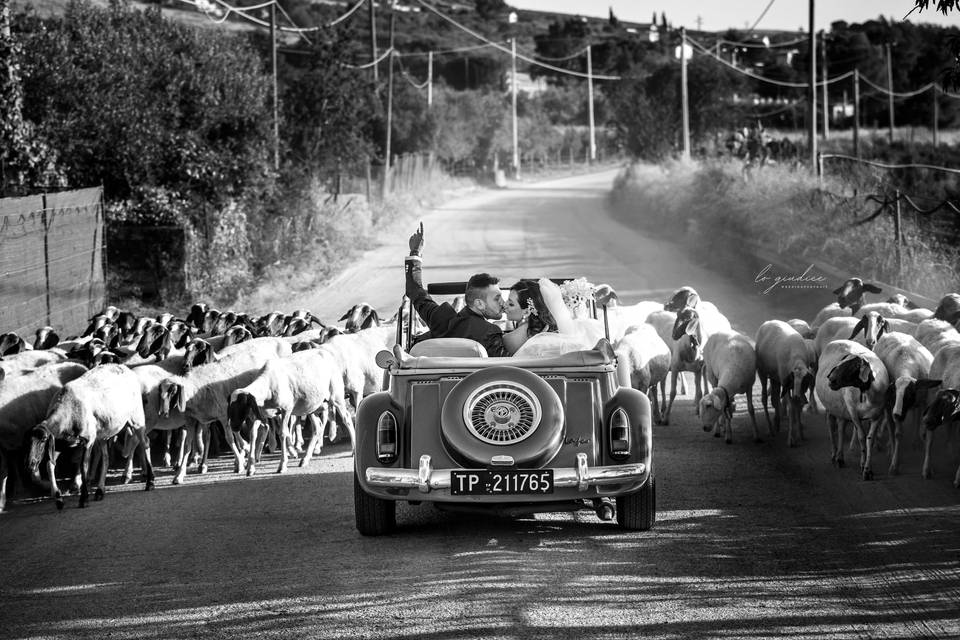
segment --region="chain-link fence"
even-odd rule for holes
[[[0,199],[0,332],[12,331],[27,337],[39,327],[49,325],[66,335],[82,331],[92,315],[102,310],[105,304],[104,260],[104,223],[101,187],[24,197]]]

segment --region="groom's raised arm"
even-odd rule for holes
[[[423,246],[423,226],[422,221],[419,228],[409,239],[410,253],[405,259],[406,295],[411,301],[413,307],[431,330],[442,327],[456,316],[456,311],[448,304],[438,304],[430,296],[424,287],[422,281],[422,259],[421,255]]]

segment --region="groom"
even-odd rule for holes
[[[487,320],[497,320],[502,317],[504,304],[498,278],[485,273],[474,274],[467,283],[464,298],[466,306],[458,313],[449,303],[436,304],[422,285],[422,251],[424,243],[423,222],[409,239],[410,255],[405,258],[406,294],[410,299],[414,308],[429,328],[429,331],[416,337],[416,341],[432,338],[458,337],[472,339],[483,345],[490,357],[504,357],[510,355],[504,345],[502,329]]]

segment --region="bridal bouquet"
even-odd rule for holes
[[[584,317],[588,317],[589,313],[589,304],[593,297],[595,286],[583,277],[565,281],[560,287],[564,303],[568,307],[575,318]]]

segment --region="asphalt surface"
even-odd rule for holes
[[[19,501],[0,517],[0,638],[677,638],[960,638],[960,492],[951,485],[959,447],[938,434],[933,479],[920,479],[920,452],[913,433],[905,434],[900,476],[886,474],[887,452],[874,454],[874,481],[859,480],[852,451],[846,469],[832,467],[824,416],[803,414],[807,440],[788,449],[784,432],[772,438],[759,410],[763,443],[754,443],[743,397],[738,398],[732,446],[704,432],[695,419],[691,396],[681,396],[674,407],[671,425],[654,427],[658,522],[650,532],[625,532],[587,512],[506,519],[440,512],[427,505],[400,507],[398,533],[382,538],[361,538],[353,523],[352,462],[347,445],[330,446],[306,468],[275,475],[277,456],[268,454],[253,478],[234,475],[230,457],[215,459],[207,476],[188,475],[186,485],[171,486],[172,471],[160,470],[157,491],[144,493],[140,481],[123,487],[113,472],[106,499],[80,511],[74,496],[60,513],[49,500]],[[662,298],[681,285],[692,285],[750,336],[766,318],[807,317],[831,298],[823,287],[762,292],[754,264],[734,248],[690,251],[664,237],[652,237],[613,219],[604,207],[612,172],[463,196],[424,216],[426,280],[462,280],[475,271],[491,271],[508,284],[518,277],[577,277],[612,284],[626,302]],[[403,291],[402,260],[414,219],[398,226],[327,287],[298,303],[333,321],[356,301],[395,308]]]

